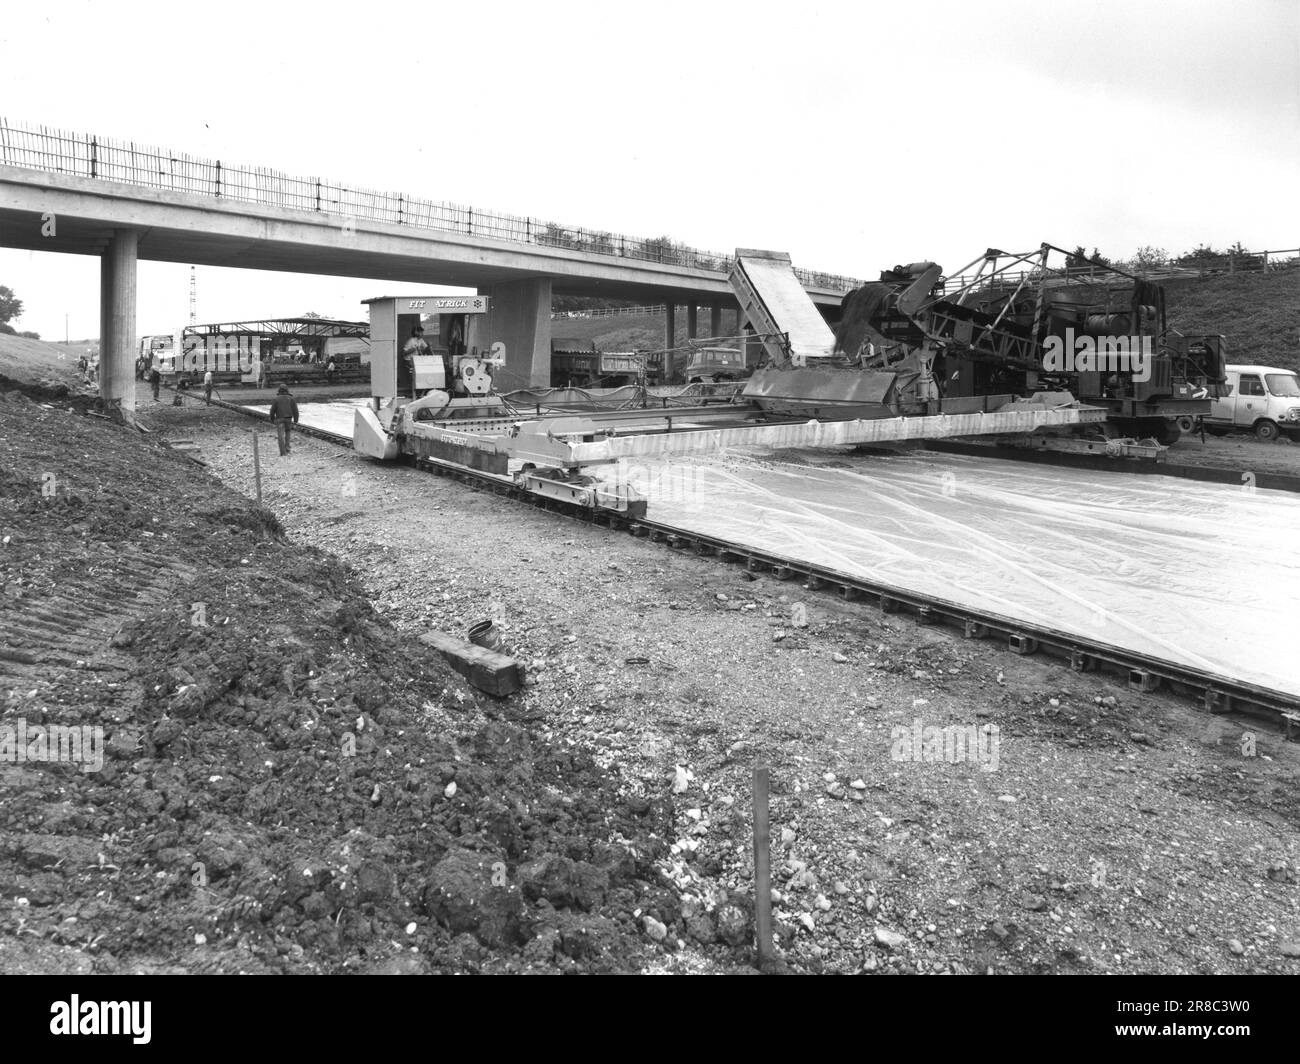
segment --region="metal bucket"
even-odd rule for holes
[[[468,630],[469,642],[495,652],[500,652],[504,642],[499,631],[490,619],[484,619],[477,622],[470,626]]]

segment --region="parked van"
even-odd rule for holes
[[[1294,371],[1255,365],[1229,365],[1225,367],[1228,393],[1225,397],[1211,401],[1211,411],[1202,418],[1207,428],[1222,430],[1232,428],[1254,432],[1260,440],[1272,441],[1282,432],[1294,439],[1300,439],[1300,381]]]

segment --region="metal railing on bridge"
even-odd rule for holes
[[[648,315],[661,316],[666,314],[666,305],[658,305],[584,309],[580,310],[553,310],[551,314],[552,319],[580,319],[621,316],[643,316]]]
[[[730,255],[691,248],[662,237],[646,239],[577,227],[388,192],[380,192],[336,184],[317,178],[296,177],[263,167],[243,167],[146,146],[41,127],[33,128],[0,119],[0,162],[11,166],[206,196],[245,203],[338,215],[344,223],[349,219],[387,223],[437,231],[481,236],[513,243],[564,248],[589,254],[665,264],[718,273],[728,273],[735,259]],[[805,286],[847,291],[862,282],[839,275],[795,269]]]

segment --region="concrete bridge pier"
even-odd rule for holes
[[[108,247],[101,255],[99,390],[105,407],[118,407],[129,416],[135,411],[136,385],[134,371],[136,340],[137,259],[139,232],[132,229],[116,229]]]
[[[665,307],[665,336],[664,375],[663,379],[665,383],[673,383],[674,355],[673,348],[675,344],[675,328],[676,306],[670,298]]]
[[[696,304],[692,302],[687,305],[687,338],[692,340],[698,338],[698,308]]]
[[[489,296],[489,309],[473,341],[481,350],[496,341],[504,342],[506,350],[506,363],[493,372],[495,388],[502,392],[524,387],[549,387],[551,376],[551,321],[552,279],[534,278],[521,281],[500,283],[478,288],[478,294]]]
[[[722,331],[722,309],[721,304],[714,302],[710,307],[710,336],[716,337],[721,335]]]

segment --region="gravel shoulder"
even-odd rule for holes
[[[1256,473],[1263,472],[1300,477],[1300,444],[1284,437],[1271,442],[1261,442],[1250,433],[1237,433],[1221,436],[1215,436],[1207,433],[1204,442],[1197,435],[1181,438],[1168,452],[1167,461],[1171,464],[1215,467]]]

